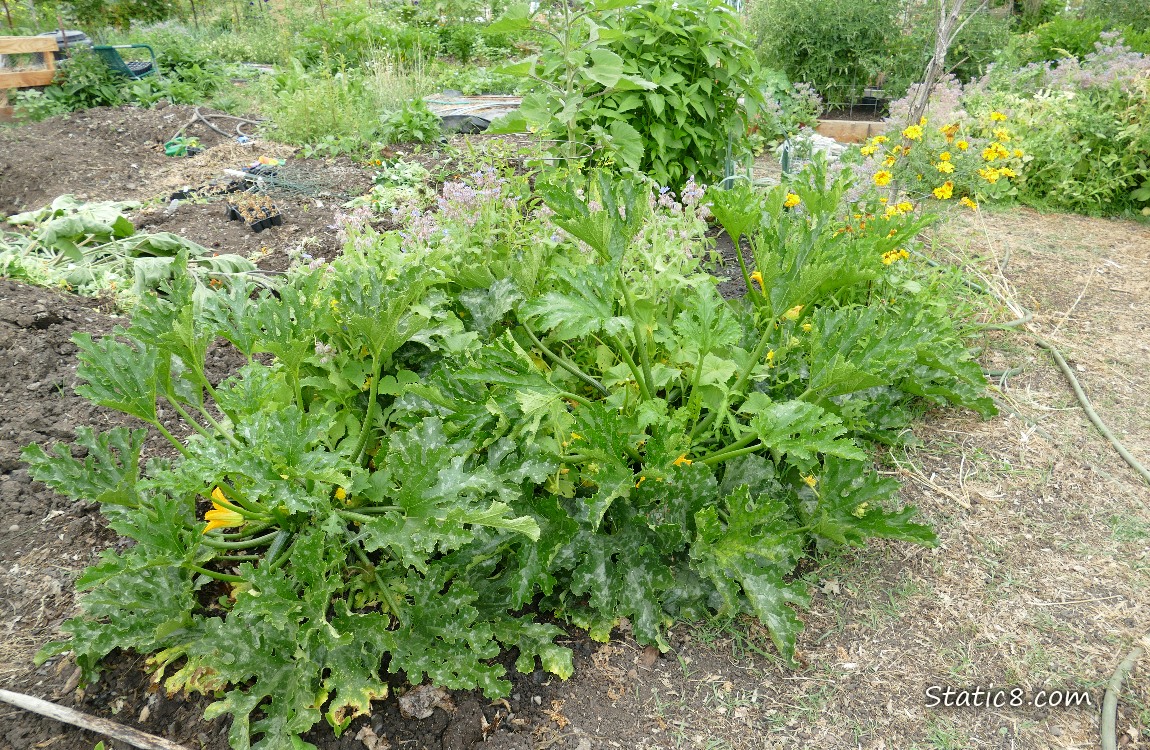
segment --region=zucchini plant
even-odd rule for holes
[[[931,545],[935,535],[895,499],[897,482],[874,473],[867,450],[876,440],[896,440],[918,402],[951,403],[990,413],[982,375],[926,275],[907,262],[886,261],[928,223],[910,211],[873,215],[865,204],[845,205],[850,173],[833,177],[819,162],[791,185],[766,192],[673,194],[605,176],[529,181],[486,170],[444,186],[438,213],[415,213],[399,232],[349,226],[346,254],[330,265],[295,271],[274,293],[237,282],[205,297],[186,273],[176,273],[164,296],[147,296],[129,327],[99,340],[79,335],[81,394],[132,416],[147,427],[78,432],[84,459],[66,447],[25,449],[34,477],[73,497],[99,502],[110,525],[135,545],[107,552],[79,581],[82,613],[62,627],[68,638],[43,649],[40,659],[72,651],[88,680],[115,647],[139,652],[166,688],[215,695],[207,716],[233,715],[229,739],[235,748],[306,748],[299,735],[324,719],[339,733],[387,693],[384,672],[499,696],[511,688],[495,656],[516,648],[518,670],[572,674],[571,653],[554,641],[562,631],[539,616],[550,614],[604,639],[626,618],[639,642],[668,649],[667,629],[676,621],[747,612],[763,620],[784,660],[792,660],[808,590],[793,571],[803,557],[878,536]],[[750,254],[740,256],[748,292],[735,300],[719,296],[704,242],[706,198],[732,236],[749,238]],[[247,357],[246,364],[218,383],[206,374],[207,347],[222,338]],[[148,426],[171,444],[171,456],[145,452]],[[177,435],[160,419],[160,407],[186,425]]]

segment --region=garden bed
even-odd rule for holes
[[[1005,414],[986,422],[962,414],[934,412],[917,431],[923,444],[887,456],[887,469],[902,474],[904,499],[920,506],[940,532],[937,550],[882,543],[807,574],[818,587],[798,648],[800,670],[781,668],[763,628],[748,622],[679,627],[666,656],[636,646],[623,629],[605,646],[574,634],[575,676],[567,683],[540,673],[516,676],[506,705],[466,692],[453,695],[454,713],[438,709],[423,722],[401,718],[394,697],[376,704],[372,719],[360,719],[337,740],[324,728],[307,738],[324,750],[371,747],[355,736],[367,725],[394,747],[463,748],[478,746],[487,722],[490,748],[725,747],[847,748],[1086,747],[1096,744],[1101,685],[1150,620],[1149,493],[1088,425],[1054,366],[1025,340],[1003,332],[990,340],[982,359],[989,369],[1025,368],[1007,382],[1003,398],[1040,428]],[[120,543],[90,506],[73,504],[31,481],[17,458],[22,444],[71,438],[78,425],[110,426],[120,418],[75,396],[74,331],[105,333],[118,321],[99,302],[0,281],[0,394],[19,407],[0,412],[0,591],[9,613],[0,643],[0,684],[143,728],[193,747],[225,748],[226,722],[200,720],[207,699],[167,698],[148,684],[136,655],[117,654],[103,680],[79,694],[66,658],[35,669],[30,658],[73,610],[72,579],[104,548]],[[957,214],[936,231],[936,255],[989,269],[1010,250],[1006,274],[1045,332],[1063,344],[1101,412],[1137,456],[1150,456],[1144,405],[1150,386],[1144,363],[1150,352],[1150,230],[1138,224],[1013,211],[991,215]],[[137,224],[173,231],[222,252],[247,253],[268,247],[266,268],[283,268],[289,251],[311,236],[328,255],[335,254],[332,201],[301,198],[286,207],[286,223],[257,235],[222,217],[218,204],[152,208],[137,215]],[[101,166],[109,175],[131,175],[132,183],[84,181],[88,155],[65,148],[36,182],[12,182],[0,171],[0,207],[32,195],[34,203],[88,186],[91,198],[146,198],[157,188],[157,170],[172,166],[151,139],[134,137],[103,153]],[[923,707],[929,684],[987,685],[1088,688],[1095,699],[1093,708],[940,711]],[[0,737],[16,750],[37,747],[90,748],[99,738],[0,706]],[[76,116],[0,135],[0,169],[15,169],[47,146],[35,133],[83,140],[92,121]],[[1143,661],[1132,675],[1118,724],[1135,750],[1150,733],[1150,663]],[[147,132],[170,135],[163,111],[107,110],[109,133],[120,117]],[[212,377],[221,377],[239,362],[227,350],[214,350]],[[155,440],[148,449],[152,456],[166,449]]]

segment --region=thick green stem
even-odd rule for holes
[[[205,438],[211,440],[213,436],[181,406],[172,394],[163,394],[163,398],[167,401],[188,425]]]
[[[761,450],[765,447],[761,442],[738,450],[730,451],[717,455],[713,455],[701,460],[701,464],[712,465],[741,456],[757,452]]]
[[[359,439],[352,460],[358,462],[366,456],[366,450],[378,397],[378,386],[383,364],[381,358],[374,358],[372,378],[369,388],[369,401]]]
[[[243,447],[238,440],[230,431],[225,429],[210,413],[210,412],[201,405],[197,405],[199,411],[205,418],[217,433],[231,444],[235,449],[240,449]]]
[[[243,577],[221,573],[209,570],[199,566],[191,564],[184,564],[188,569],[219,581],[225,582],[240,583],[244,581]]]
[[[215,549],[228,550],[236,550],[251,549],[271,543],[280,532],[276,531],[255,538],[242,541],[225,541],[214,539],[210,536],[206,535],[202,536],[201,540],[205,545]]]
[[[549,358],[562,368],[592,387],[599,391],[606,396],[610,396],[610,391],[593,377],[585,373],[574,364],[549,349],[531,330],[525,323],[522,327],[534,344]]]
[[[615,348],[632,374],[638,386],[642,396],[645,401],[650,401],[652,397],[637,364],[624,344],[618,337],[612,336],[607,339],[614,344]]]
[[[637,313],[637,309],[625,274],[620,268],[620,278],[624,299],[628,309],[628,313],[633,320],[634,334],[645,381],[645,391],[647,400],[650,400],[654,391],[654,386],[650,362],[649,342]]]
[[[752,353],[746,368],[741,372],[739,377],[730,392],[732,397],[739,396],[755,366],[762,358],[770,338],[772,322],[768,321],[759,341]],[[689,435],[693,441],[707,430],[719,415],[720,409],[710,413],[705,421],[698,423]]]
[[[727,453],[738,450],[750,444],[757,438],[756,434],[752,433],[733,443],[718,450],[713,451],[701,460],[705,460],[713,458],[720,458]]]
[[[189,457],[188,452],[183,444],[174,437],[163,425],[157,418],[149,421],[185,458]]]
[[[389,588],[385,583],[379,573],[378,569],[368,558],[366,554],[358,545],[353,544],[352,549],[361,562],[372,574],[391,614],[402,624],[406,626],[406,618]]]

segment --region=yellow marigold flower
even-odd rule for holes
[[[802,475],[802,479],[809,487],[814,488],[818,482],[818,478],[812,475]]]
[[[951,198],[953,193],[953,182],[948,180],[942,185],[936,188],[932,191],[935,197],[940,200],[945,200]]]
[[[993,131],[994,138],[1003,143],[1011,141],[1011,134],[1007,129],[1003,128],[998,128]]]
[[[938,131],[947,137],[947,141],[950,142],[958,131],[959,127],[959,123],[951,123],[953,124],[946,125],[939,128]]]
[[[908,201],[902,201],[897,204],[898,210],[902,213],[908,213],[913,212],[914,208],[913,204]]]
[[[952,173],[956,170],[952,162],[946,161],[942,161],[935,165],[937,170],[941,173],[948,174]]]
[[[788,208],[792,208],[799,205],[801,202],[801,198],[797,194],[788,192],[784,201],[784,207]]]
[[[686,457],[686,454],[681,454],[673,463],[675,467],[686,465],[690,465],[694,462]]]
[[[984,160],[988,162],[992,162],[997,159],[998,155],[997,150],[989,146],[984,148],[981,155]]]
[[[342,501],[346,499],[347,495],[346,490],[341,487],[337,487],[334,494],[337,500]]]
[[[885,186],[889,184],[893,177],[892,173],[886,170],[880,170],[873,177],[874,184],[878,186]]]
[[[894,156],[889,156],[883,161],[884,166],[889,167],[895,164],[896,160]]]
[[[949,151],[943,151],[938,155],[939,161],[946,162],[951,160],[952,156]]]
[[[965,140],[958,140],[955,145],[961,150],[966,151],[969,147],[969,142]]]
[[[1000,176],[999,170],[991,167],[978,169],[978,173],[983,179],[992,184],[996,183]]]
[[[964,206],[973,210],[978,210],[978,204],[968,197],[964,197],[959,200],[960,204]]]
[[[796,320],[799,316],[804,307],[803,305],[796,305],[790,309],[785,312],[782,317],[789,320]]]
[[[888,206],[884,214],[884,218],[888,220],[901,214],[897,206]]]
[[[1005,115],[996,111],[992,111],[989,116],[989,120],[997,122],[1005,121],[1009,118]]]
[[[220,487],[216,487],[211,494],[213,501],[213,509],[205,512],[205,520],[208,522],[202,533],[206,534],[213,529],[241,526],[247,521],[241,514],[224,506],[221,502],[227,503]]]
[[[877,146],[873,145],[869,145],[861,148],[860,153],[865,156],[871,156],[875,154],[877,150]]]
[[[1021,158],[1024,156],[1024,152],[1020,149],[1014,149],[1013,152],[1013,156],[1016,158]]]
[[[923,130],[921,126],[917,125],[912,125],[903,130],[902,133],[903,137],[909,140],[920,140],[923,135]]]
[[[759,285],[761,290],[763,287],[763,278],[761,272],[755,271],[750,274],[750,279]]]
[[[904,249],[898,249],[892,250],[883,254],[882,261],[884,265],[890,265],[893,263],[903,259],[909,258],[909,253]]]
[[[872,139],[872,143],[877,144],[881,144],[886,142],[889,140],[887,136],[881,135],[876,136]]]
[[[1013,169],[1009,167],[1003,167],[998,170],[1000,175],[1008,178],[1012,178],[1017,177],[1017,173]]]

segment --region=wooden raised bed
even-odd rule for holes
[[[56,74],[54,53],[59,49],[56,39],[52,36],[24,36],[18,37],[0,36],[0,120],[12,118],[12,109],[8,104],[7,90],[15,88],[46,86],[51,83]],[[7,55],[41,53],[43,60],[42,66],[34,68],[9,69],[5,64]]]

